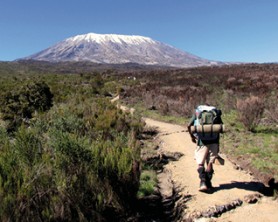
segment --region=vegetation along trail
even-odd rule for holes
[[[239,169],[222,154],[225,159],[225,165],[215,165],[215,173],[212,181],[214,188],[213,193],[203,193],[198,191],[199,181],[194,156],[195,144],[191,142],[190,137],[183,126],[166,123],[146,118],[145,121],[148,127],[156,127],[159,133],[158,136],[161,145],[161,149],[166,152],[179,152],[184,155],[177,161],[171,162],[164,167],[172,172],[172,179],[175,184],[181,188],[181,196],[186,199],[180,221],[235,221],[239,222],[256,221],[278,221],[277,201],[272,198],[265,195],[267,188],[265,185],[254,179],[251,175],[244,171]]]

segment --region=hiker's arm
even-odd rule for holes
[[[191,131],[191,126],[195,125],[194,124],[195,119],[195,115],[194,114],[187,126],[189,134],[190,134],[192,142],[196,143],[196,139],[192,132]]]
[[[191,137],[192,142],[195,143],[196,143],[196,139],[192,132],[191,131],[191,126],[193,125],[189,125],[187,126],[188,130],[188,131]]]

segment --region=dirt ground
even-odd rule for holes
[[[257,181],[249,174],[242,170],[237,170],[234,164],[227,159],[224,154],[220,154],[225,160],[225,165],[214,165],[215,172],[212,181],[214,187],[213,192],[209,193],[198,192],[199,181],[196,163],[194,159],[194,152],[196,144],[192,143],[189,135],[182,126],[161,122],[150,119],[145,119],[147,126],[156,127],[160,133],[157,136],[160,141],[160,145],[162,149],[168,152],[179,152],[184,155],[177,161],[171,162],[164,167],[172,172],[172,181],[181,188],[181,196],[189,198],[185,204],[182,222],[189,218],[195,218],[194,221],[207,221],[242,222],[274,222],[278,221],[278,202],[271,197],[264,196],[261,191],[265,187],[263,183]],[[229,210],[213,217],[205,217],[206,213],[213,211],[219,206],[224,206],[235,202],[241,202],[235,209]],[[261,196],[252,204],[248,203],[247,197],[256,195]]]

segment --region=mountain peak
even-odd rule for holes
[[[65,61],[89,61],[97,63],[115,64],[132,63],[136,63],[144,65],[157,65],[161,66],[184,67],[209,66],[218,64],[220,63],[207,60],[183,51],[145,36],[131,35],[103,34],[89,33],[87,34],[74,36],[64,40],[44,50],[23,59],[28,59],[54,62]]]
[[[87,33],[89,34],[78,35],[67,39],[67,41],[79,42],[81,41],[94,42],[99,44],[109,42],[113,42],[119,44],[124,44],[122,43],[131,44],[135,44],[137,45],[143,43],[155,43],[155,41],[150,38],[136,35],[127,35],[109,34],[105,34]]]

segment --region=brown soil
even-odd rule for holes
[[[262,172],[257,169],[251,165],[251,159],[247,157],[241,156],[238,157],[229,157],[229,160],[237,165],[236,167],[239,168],[243,169],[247,171],[251,174],[253,175],[253,177],[259,180],[265,184],[267,184],[272,180],[274,180],[273,175],[272,175],[269,173]]]
[[[278,221],[278,202],[271,197],[267,197],[264,195],[267,188],[263,183],[254,179],[254,177],[241,169],[227,159],[224,154],[220,154],[225,160],[225,165],[214,165],[215,174],[212,180],[214,188],[212,193],[204,193],[198,191],[199,181],[196,164],[194,158],[195,144],[191,142],[189,135],[182,126],[161,122],[150,119],[145,119],[147,126],[156,127],[159,132],[157,136],[160,141],[161,148],[166,152],[178,152],[184,154],[179,160],[171,162],[164,167],[171,172],[173,182],[181,188],[180,194],[184,197],[184,208],[182,214],[181,221],[215,221],[246,222],[250,221],[254,222],[259,221]]]

